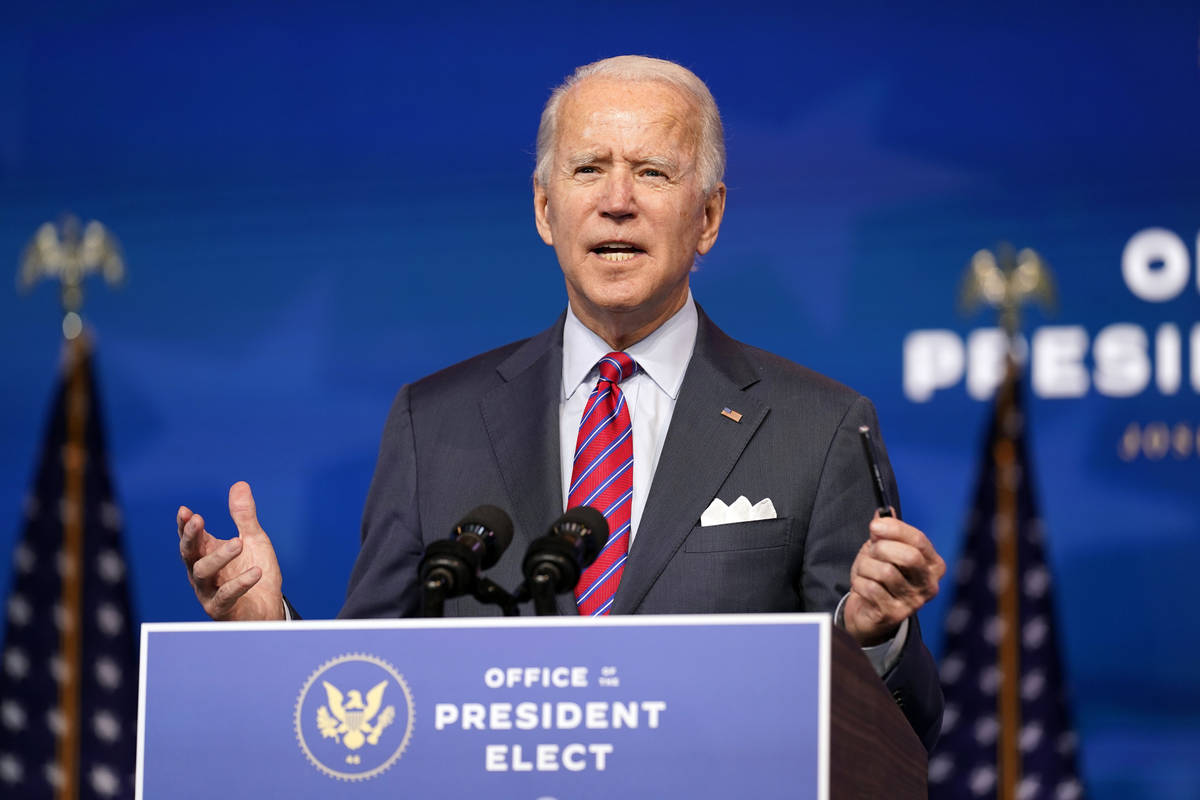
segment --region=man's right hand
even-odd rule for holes
[[[203,518],[182,505],[177,514],[181,556],[188,573],[189,580],[205,612],[214,620],[284,620],[281,573],[273,546],[257,519],[255,503],[248,483],[238,481],[229,490],[229,512],[238,530],[238,537],[226,540],[215,538],[206,531]]]

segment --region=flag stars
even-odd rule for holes
[[[124,624],[124,617],[116,607],[109,603],[104,603],[97,608],[96,617],[97,624],[102,632],[109,636],[115,636],[122,631]]]
[[[959,656],[949,656],[943,660],[940,669],[940,676],[944,684],[951,684],[957,682],[962,673],[964,666],[964,661]]]
[[[96,713],[93,718],[93,730],[96,736],[102,741],[109,743],[114,743],[119,739],[121,731],[120,724],[116,717],[110,711],[102,710]]]
[[[1021,685],[1021,695],[1023,700],[1030,701],[1038,699],[1045,689],[1046,681],[1044,674],[1041,670],[1034,669],[1030,671],[1022,678]]]
[[[970,620],[970,613],[969,609],[965,603],[959,603],[954,605],[947,616],[945,624],[947,631],[954,633],[959,633],[965,629]]]
[[[975,768],[971,773],[968,779],[969,790],[976,796],[982,796],[988,794],[995,787],[996,776],[995,769],[986,765]]]
[[[933,783],[942,783],[950,774],[953,770],[953,760],[948,754],[938,754],[930,760],[928,767],[929,780]]]
[[[97,569],[101,578],[108,583],[116,584],[124,577],[125,567],[123,559],[114,550],[105,550],[99,554],[97,561]]]
[[[22,679],[28,674],[29,668],[29,660],[22,649],[15,647],[10,647],[5,651],[4,660],[4,669],[6,674],[16,680]]]
[[[61,424],[49,426],[37,474],[21,504],[25,531],[13,548],[13,583],[0,610],[9,634],[0,643],[0,798],[52,797],[68,789],[73,796],[103,800],[132,797],[136,730],[136,661],[132,660],[136,632],[128,601],[129,568],[121,546],[122,514],[108,487],[107,458],[93,435],[85,443],[64,444],[65,430]],[[68,491],[62,466],[84,468],[92,479],[83,495]],[[67,743],[77,750],[71,766],[58,758]],[[101,421],[88,402],[79,408],[90,416],[89,426]],[[73,698],[58,697],[70,685],[77,689]],[[72,586],[76,591],[74,603],[62,593]]]
[[[1056,787],[1055,796],[1055,800],[1078,800],[1083,794],[1081,783],[1075,779],[1071,779],[1061,783]]]
[[[117,795],[120,789],[120,782],[118,776],[110,767],[103,765],[96,765],[90,770],[89,781],[93,790],[99,795],[106,797],[113,797]]]
[[[986,477],[981,481],[972,510],[952,601],[945,618],[946,639],[939,674],[946,701],[941,740],[928,765],[931,797],[995,799],[1000,788],[1009,800],[1081,800],[1075,745],[1055,641],[1052,568],[1045,560],[1043,523],[1036,515],[1022,444],[1018,441],[1012,468],[1001,469],[994,458],[998,439],[995,429],[984,451]],[[997,607],[1003,593],[1017,604],[1001,614]],[[1016,503],[1000,502],[999,493],[1005,487],[1016,494]],[[1017,652],[1000,654],[1000,643],[1013,645]],[[1016,772],[1009,777],[1010,758],[1015,761]],[[1000,714],[1016,705],[1017,715]]]
[[[24,709],[16,700],[6,699],[0,705],[0,724],[10,731],[17,732],[21,731],[26,727],[27,717]]]
[[[1024,592],[1027,597],[1034,599],[1039,599],[1045,595],[1050,585],[1050,576],[1049,572],[1045,567],[1037,566],[1027,570],[1024,577],[1023,586]]]
[[[974,733],[975,739],[978,744],[986,746],[994,743],[999,732],[999,724],[995,718],[991,716],[980,717],[974,727]]]
[[[1043,728],[1040,723],[1033,721],[1023,726],[1020,731],[1019,736],[1019,747],[1023,753],[1029,753],[1036,749],[1040,744],[1043,737]]]
[[[1041,783],[1040,778],[1036,775],[1027,775],[1022,777],[1017,787],[1017,800],[1032,800],[1038,796],[1041,788]]]
[[[1044,642],[1049,632],[1049,626],[1044,617],[1038,616],[1031,619],[1025,624],[1022,635],[1023,642],[1026,648],[1031,649],[1038,649]]]
[[[33,608],[27,599],[22,595],[14,592],[10,597],[7,606],[8,618],[13,625],[19,627],[23,627],[31,621],[33,614]]]
[[[103,688],[111,691],[116,689],[121,685],[122,677],[121,670],[117,663],[112,659],[108,657],[101,657],[95,662],[94,669],[94,673],[97,681]]]
[[[0,781],[6,784],[13,785],[22,782],[24,775],[24,770],[22,764],[15,756],[10,753],[0,754]]]

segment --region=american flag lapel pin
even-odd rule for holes
[[[733,410],[728,407],[724,407],[721,412],[721,415],[731,420],[736,423],[741,421],[743,416],[740,412]]]

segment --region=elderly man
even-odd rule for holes
[[[534,215],[538,233],[555,252],[565,277],[569,308],[548,331],[463,362],[401,389],[388,418],[363,521],[363,540],[341,617],[412,616],[420,604],[416,567],[428,542],[445,537],[466,507],[486,501],[513,511],[517,553],[568,506],[590,504],[606,514],[612,533],[604,552],[560,606],[560,613],[654,613],[828,611],[862,645],[928,748],[940,728],[941,696],[932,659],[922,643],[914,614],[936,591],[945,566],[923,533],[895,518],[877,518],[856,429],[877,423],[868,399],[810,370],[728,338],[694,304],[688,282],[695,257],[714,247],[725,207],[723,136],[717,108],[704,82],[678,64],[627,55],[583,66],[552,94],[541,118],[534,186]],[[178,515],[181,553],[197,596],[214,619],[280,619],[286,614],[279,567],[246,483],[232,486],[229,505],[240,536],[223,542],[206,533],[201,517],[182,507]],[[731,504],[740,496],[771,503],[765,518],[709,524],[712,505]],[[490,573],[503,586],[519,582],[519,559],[509,556]],[[447,614],[496,613],[470,597],[449,601]]]

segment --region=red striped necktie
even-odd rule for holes
[[[623,352],[611,352],[597,363],[600,376],[597,386],[588,399],[580,422],[567,507],[592,506],[605,515],[610,531],[608,542],[594,563],[586,569],[576,587],[576,599],[581,615],[603,615],[609,612],[626,560],[631,523],[633,456],[631,419],[619,383],[635,374],[638,368],[632,358]]]

